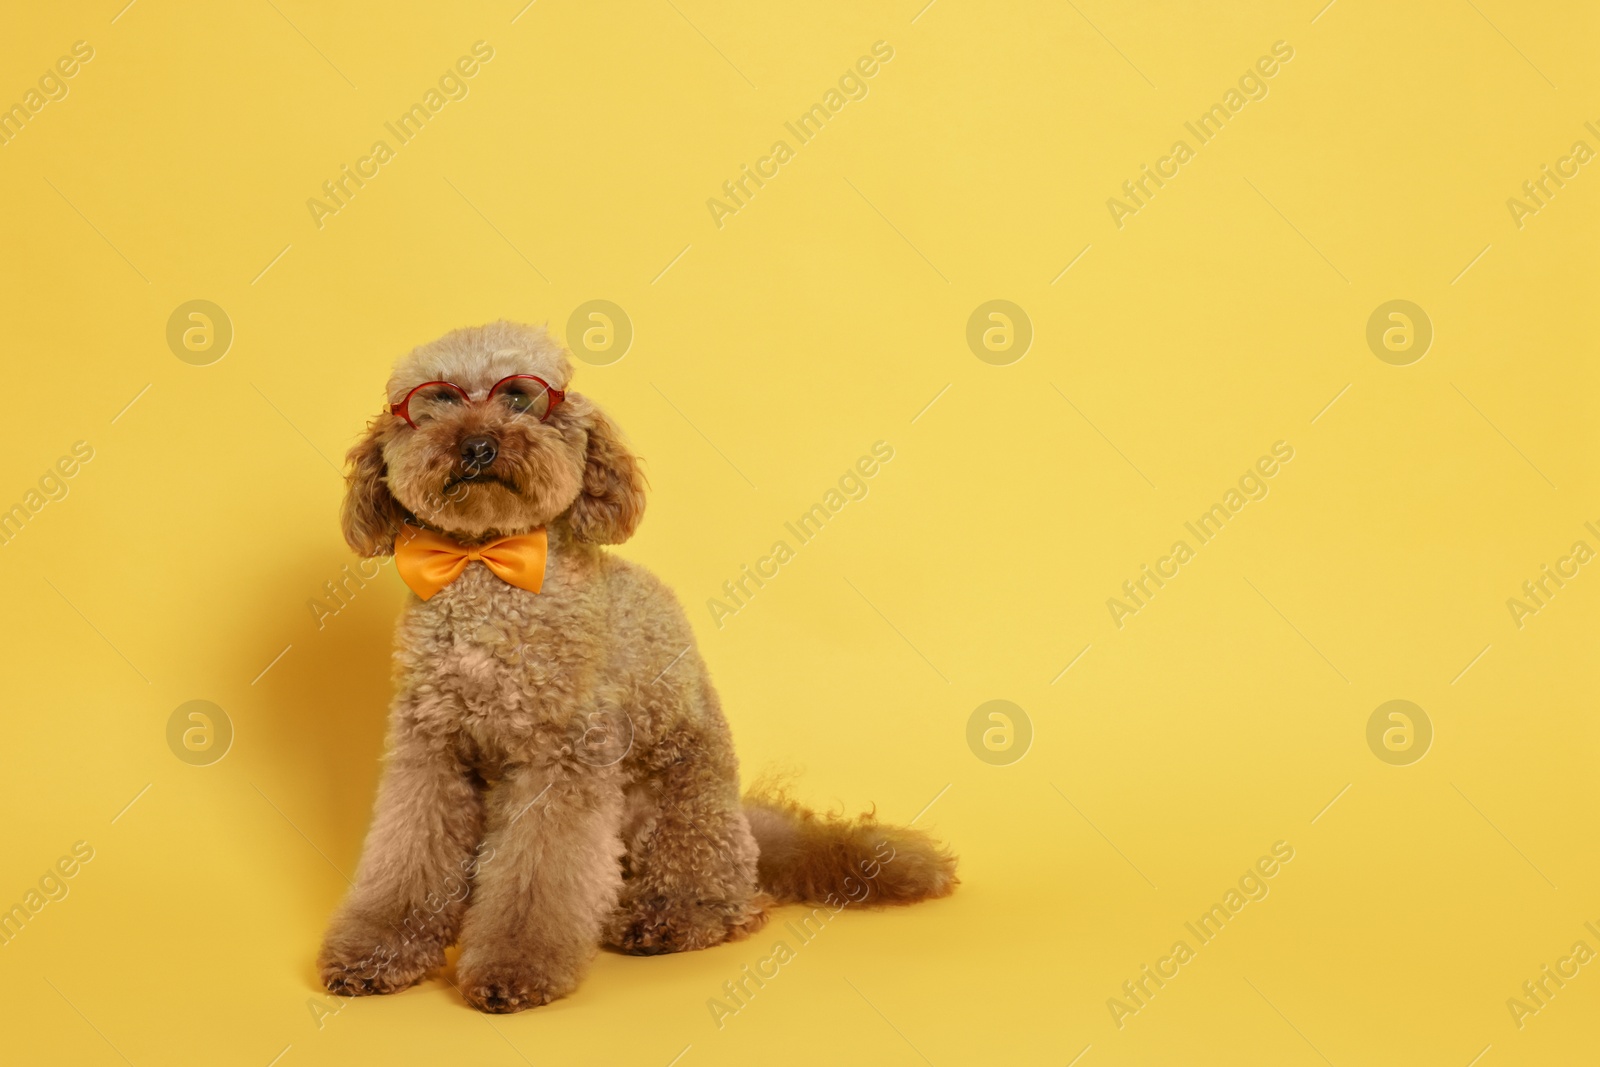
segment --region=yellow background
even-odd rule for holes
[[[340,7],[287,0],[14,6],[0,42],[0,104],[19,99],[79,39],[96,55],[0,154],[5,372],[0,507],[14,504],[79,439],[96,455],[0,554],[4,696],[0,907],[16,901],[79,839],[96,855],[0,954],[7,1061],[69,1064],[640,1063],[1442,1064],[1592,1063],[1600,1033],[1600,964],[1591,963],[1520,1030],[1505,1003],[1600,921],[1593,643],[1600,591],[1592,562],[1519,630],[1505,604],[1598,521],[1593,304],[1600,177],[1592,162],[1519,230],[1505,203],[1600,120],[1592,6],[1509,2],[1148,4],[844,3],[802,8],[687,0]],[[390,567],[319,630],[307,603],[352,560],[337,531],[341,455],[373,413],[392,359],[451,328],[506,316],[553,326],[591,298],[617,302],[637,331],[625,359],[577,374],[647,458],[653,490],[644,528],[620,551],[666,577],[687,604],[749,770],[794,764],[808,796],[932,828],[962,856],[955,897],[901,912],[842,914],[720,1031],[705,1004],[783,934],[666,959],[602,955],[575,996],[517,1017],[479,1017],[443,979],[318,1020],[313,953],[359,852],[379,764],[391,626],[405,595]],[[1279,439],[1296,449],[1271,486],[1120,630],[1105,605]],[[717,629],[704,605],[881,438],[896,457],[744,610]],[[480,39],[495,57],[342,211],[316,228],[305,204]],[[1121,1030],[1106,1004],[1280,839],[1296,858]],[[895,58],[720,230],[705,203],[881,39]],[[1105,204],[1281,39],[1295,58],[1121,230]],[[1425,308],[1436,337],[1420,363],[1391,367],[1366,347],[1367,316],[1397,297]],[[193,698],[222,706],[237,734],[220,763],[190,767],[166,747],[168,715]],[[237,335],[220,362],[192,367],[167,348],[167,317],[192,298],[223,306]],[[1367,718],[1388,699],[1416,701],[1436,731],[1425,759],[1391,767],[1367,748]],[[967,348],[967,317],[990,298],[1024,307],[1036,336],[1020,362],[993,367]],[[991,698],[1019,704],[1035,731],[1023,760],[993,767],[967,748],[967,718]]]

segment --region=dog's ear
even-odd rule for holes
[[[346,495],[343,503],[341,518],[343,535],[351,548],[362,557],[391,555],[403,516],[400,507],[385,483],[386,467],[382,452],[384,420],[378,419],[371,424],[363,437],[347,454]]]
[[[584,423],[587,439],[583,485],[568,514],[569,525],[577,539],[598,544],[618,544],[627,540],[641,521],[645,503],[646,481],[637,459],[625,444],[618,427],[593,403],[585,403]]]

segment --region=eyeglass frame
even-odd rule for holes
[[[490,389],[481,404],[492,400],[503,385],[514,380],[527,379],[537,382],[549,396],[550,400],[545,412],[539,419],[541,423],[547,420],[567,395],[565,391],[556,388],[540,376],[528,374],[514,374],[497,381]],[[416,392],[426,387],[440,385],[449,387],[459,393],[466,404],[477,403],[466,390],[455,383],[443,380],[434,380],[419,384],[409,391],[400,403],[390,405],[390,414],[402,418],[413,430],[418,428],[409,415],[409,403]]]

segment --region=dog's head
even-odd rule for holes
[[[638,464],[613,423],[588,398],[567,391],[573,368],[563,348],[541,328],[501,322],[454,331],[400,359],[388,382],[386,407],[348,454],[347,490],[342,517],[344,537],[360,556],[389,555],[407,514],[463,542],[521,532],[562,522],[576,539],[609,545],[627,540],[642,518],[645,483]]]

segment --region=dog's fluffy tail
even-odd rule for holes
[[[778,903],[851,903],[871,905],[901,905],[949,895],[958,883],[955,856],[928,834],[916,829],[880,825],[871,812],[852,818],[814,812],[793,801],[779,784],[769,781],[757,784],[743,800],[744,811],[759,848],[758,879],[760,888]]]

